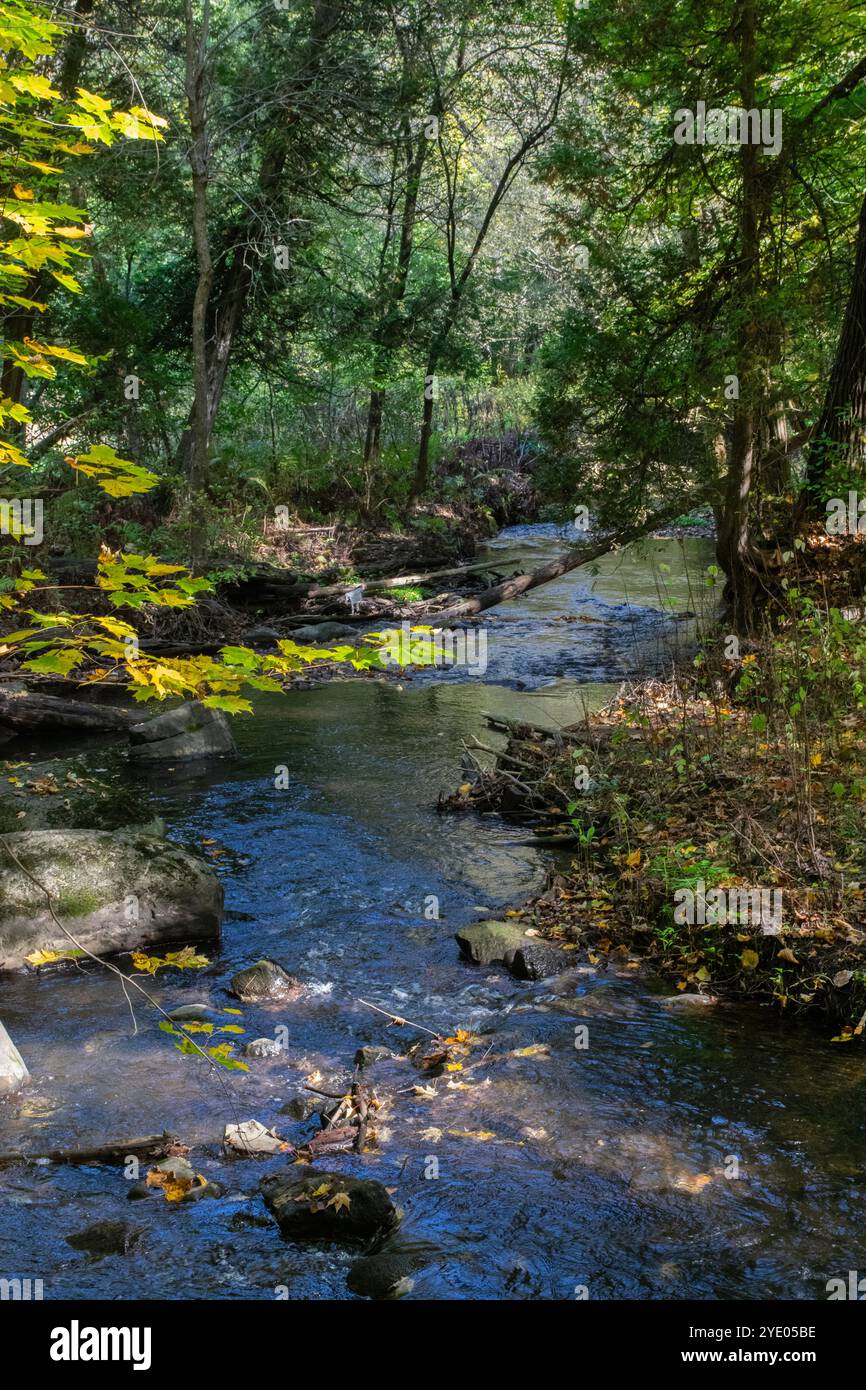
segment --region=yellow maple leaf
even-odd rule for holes
[[[162,1190],[166,1201],[173,1202],[180,1202],[193,1187],[206,1185],[206,1179],[200,1174],[194,1177],[180,1176],[171,1172],[158,1169],[153,1169],[148,1172],[146,1181],[148,1186],[156,1187]]]

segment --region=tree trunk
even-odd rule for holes
[[[186,37],[186,93],[190,124],[191,144],[189,152],[193,194],[193,238],[198,274],[191,323],[194,389],[194,420],[189,458],[188,479],[190,499],[193,510],[204,492],[207,478],[209,436],[207,334],[207,313],[213,279],[208,223],[209,157],[206,106],[210,0],[204,0],[201,31],[197,34],[191,0],[185,0]],[[192,520],[190,530],[190,560],[193,565],[201,557],[204,541],[203,530]]]
[[[634,523],[603,539],[583,541],[566,551],[564,555],[534,570],[511,578],[455,605],[449,609],[425,615],[421,613],[414,615],[413,621],[426,615],[431,624],[440,626],[462,616],[471,616],[549,582],[617,548],[631,543],[701,503],[703,498],[687,495],[665,505],[642,522]]]
[[[364,464],[374,463],[378,459],[381,449],[381,431],[384,408],[384,391],[378,388],[373,388],[370,393],[364,449]]]
[[[425,137],[421,133],[413,150],[411,131],[407,125],[404,142],[405,160],[405,183],[396,270],[390,287],[385,294],[376,332],[373,338],[374,346],[387,353],[394,352],[405,332],[396,312],[406,298],[413,251],[418,198],[426,151]],[[370,396],[364,454],[364,464],[376,463],[380,455],[385,393],[381,387],[373,387]],[[383,276],[387,276],[387,256],[391,235],[392,217],[388,217],[381,261]],[[411,79],[408,70],[404,65],[403,89]]]
[[[752,564],[749,519],[751,493],[755,470],[758,427],[757,395],[759,390],[757,305],[759,282],[759,156],[757,144],[745,143],[740,146],[741,199],[736,299],[739,311],[736,369],[740,397],[735,401],[730,462],[724,490],[722,523],[717,538],[717,559],[728,577],[733,623],[746,630],[752,623],[756,577]],[[756,68],[756,0],[742,0],[739,30],[741,65],[740,98],[745,111],[754,108]]]
[[[270,144],[262,160],[258,182],[258,197],[247,223],[230,227],[224,240],[224,254],[216,257],[217,265],[223,265],[233,247],[232,260],[219,285],[216,305],[211,303],[216,276],[213,271],[205,309],[207,373],[206,408],[204,412],[208,441],[212,436],[222,401],[232,354],[240,332],[253,284],[253,249],[279,190],[291,147],[291,133],[297,118],[297,111],[278,108]],[[303,62],[297,79],[301,94],[311,85],[327,60],[327,40],[335,29],[339,11],[333,0],[317,0]],[[192,456],[196,441],[197,405],[194,401],[178,446],[176,464],[188,478],[193,470]]]
[[[11,686],[0,687],[0,725],[23,731],[48,730],[89,731],[126,730],[132,721],[132,715],[126,710],[108,705],[101,705],[37,693]]]
[[[806,485],[812,506],[821,498],[824,481],[830,469],[837,464],[848,467],[854,473],[862,469],[864,454],[864,425],[866,421],[866,197],[860,211],[853,277],[831,374],[807,463]]]

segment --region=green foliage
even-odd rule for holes
[[[0,41],[15,63],[4,60],[0,75],[0,165],[7,171],[0,215],[3,224],[0,245],[0,305],[10,311],[24,308],[43,314],[46,305],[21,292],[32,285],[37,272],[47,275],[65,290],[80,294],[81,286],[74,273],[75,261],[85,255],[74,243],[89,236],[84,210],[45,196],[63,178],[65,159],[92,153],[90,140],[108,147],[118,138],[159,141],[165,121],[141,107],[116,112],[109,101],[79,86],[76,97],[67,102],[38,67],[52,56],[63,30],[20,0],[5,0],[0,7]],[[96,360],[70,347],[26,337],[22,342],[6,336],[0,354],[28,377],[52,380],[56,375],[55,360],[81,367],[93,367]],[[106,490],[118,496],[147,490],[155,480],[146,470],[137,469],[101,445],[70,463],[109,482]],[[31,418],[29,409],[5,396],[0,399],[0,428],[25,425]],[[12,438],[0,439],[0,463],[28,467],[25,451]]]

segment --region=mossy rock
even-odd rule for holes
[[[223,909],[223,888],[211,865],[178,846],[135,831],[81,830],[43,830],[0,836],[0,971],[20,968],[34,951],[68,952],[75,945],[54,921],[55,916],[81,946],[98,955],[153,946],[172,946],[219,935]],[[54,916],[49,908],[44,889],[49,893]]]

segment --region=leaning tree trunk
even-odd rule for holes
[[[704,495],[682,494],[641,521],[628,524],[616,532],[602,538],[581,541],[557,558],[535,569],[512,577],[446,609],[428,613],[418,612],[412,619],[427,618],[429,624],[438,627],[449,624],[462,617],[471,617],[503,602],[514,599],[531,590],[558,578],[616,549],[633,543],[704,501]]]
[[[827,474],[836,463],[846,465],[853,470],[862,465],[864,457],[864,426],[866,422],[866,197],[860,211],[853,277],[833,365],[821,413],[807,460],[806,484],[809,500],[813,505],[820,499]]]

